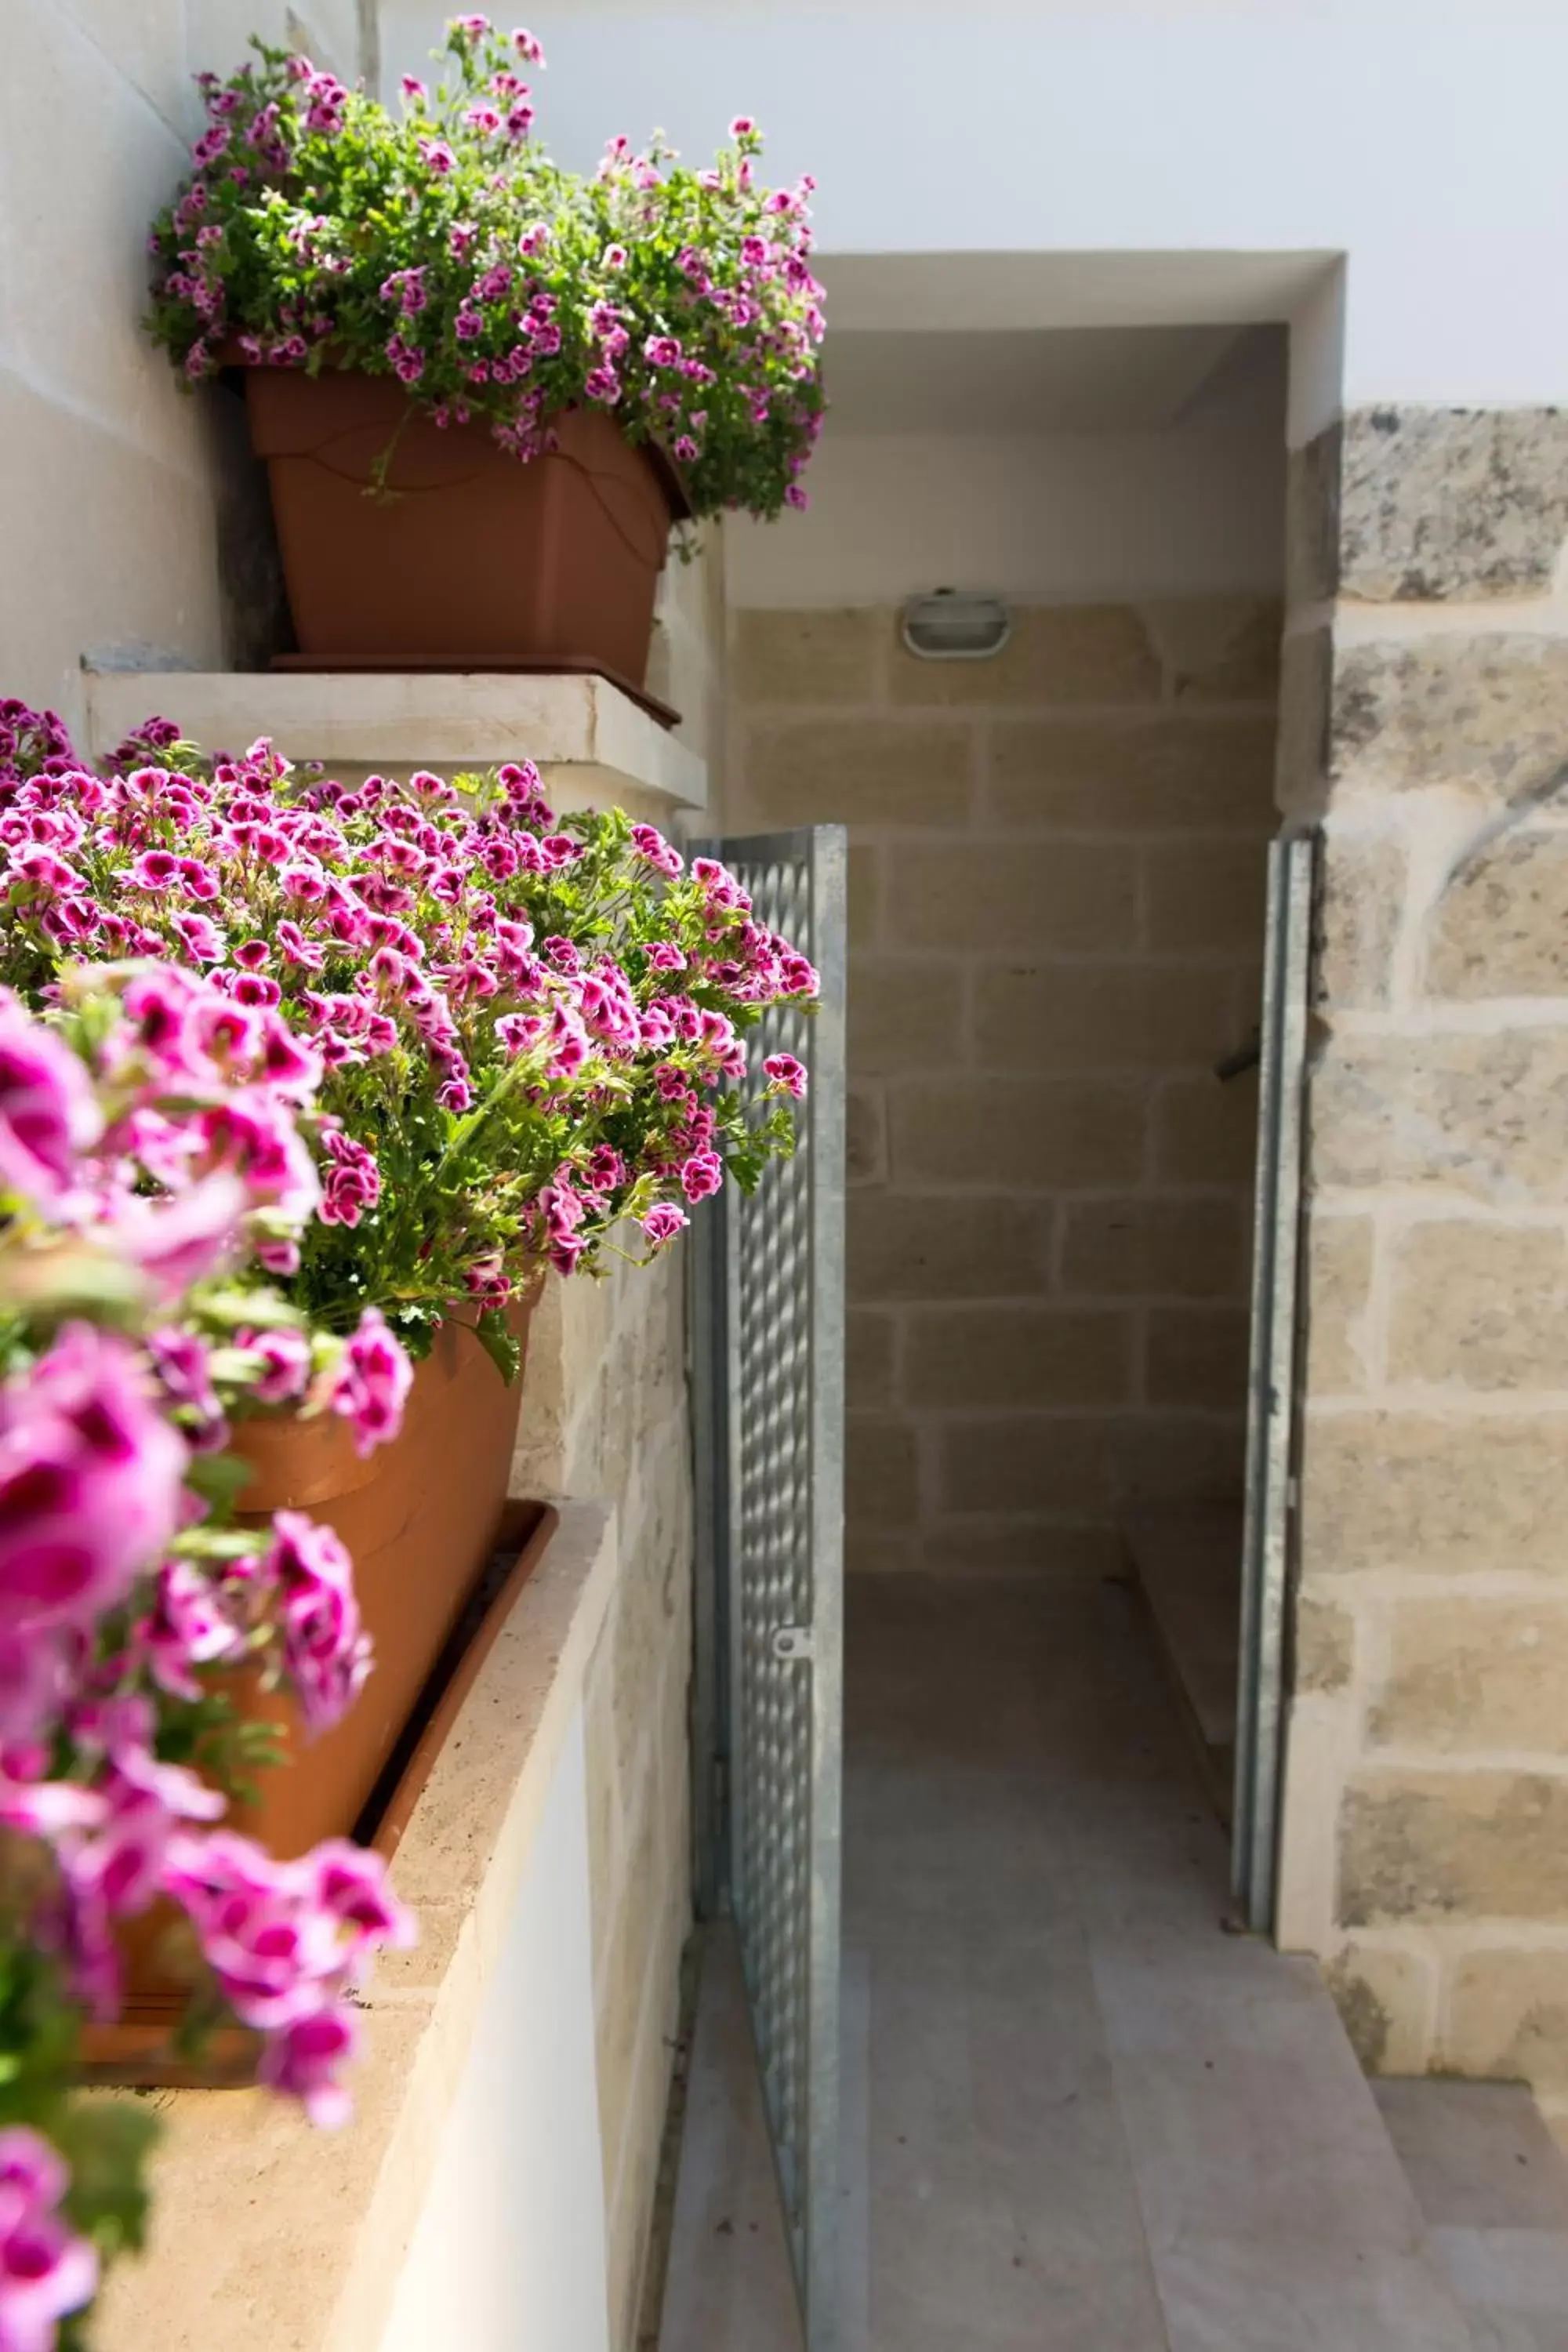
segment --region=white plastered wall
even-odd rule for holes
[[[1284,518],[1281,353],[1261,338],[1253,349],[1235,351],[1182,415],[1164,426],[1136,431],[879,433],[838,428],[832,409],[810,476],[810,509],[767,525],[731,516],[724,525],[726,595],[731,607],[810,608],[897,604],[911,593],[942,585],[979,589],[1022,601],[1079,603],[1199,594],[1278,593],[1282,572]]]
[[[589,1831],[583,1714],[580,1706],[564,1742],[503,1949],[497,1960],[429,2189],[402,2273],[380,2352],[427,2352],[447,2346],[472,2352],[608,2352],[605,2241],[595,2062],[589,1888]]]
[[[875,323],[867,306],[883,299],[899,325],[1153,323],[1163,318],[1295,317],[1302,325],[1291,438],[1304,441],[1331,415],[1339,392],[1336,303],[1321,296],[1336,256],[1350,256],[1342,355],[1345,399],[1505,404],[1560,398],[1568,383],[1568,309],[1554,300],[1568,190],[1559,95],[1568,76],[1568,11],[1528,0],[980,0],[960,11],[925,0],[540,0],[532,19],[548,52],[541,126],[563,161],[587,164],[613,131],[642,137],[658,123],[690,158],[710,152],[738,110],[763,121],[770,173],[815,173],[822,252],[866,261],[858,284],[836,286],[839,323]],[[382,0],[384,51],[394,71],[427,48],[442,11],[429,0]],[[920,255],[937,257],[922,277],[901,267]]]
[[[219,513],[245,467],[237,402],[184,398],[168,362],[142,331],[147,289],[146,235],[153,215],[178,185],[201,118],[190,76],[206,66],[226,73],[244,60],[248,33],[306,42],[321,61],[348,76],[360,71],[362,46],[359,0],[5,0],[0,118],[0,507],[5,523],[5,570],[0,591],[0,691],[59,709],[74,729],[81,723],[80,664],[86,655],[172,666],[222,667],[227,649],[219,565]]]

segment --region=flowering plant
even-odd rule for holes
[[[262,2037],[261,2076],[329,2124],[347,2110],[338,2075],[357,2038],[348,1992],[378,1946],[408,1941],[410,1925],[385,1888],[379,1859],[341,1841],[284,1864],[220,1822],[255,1749],[214,1678],[243,1664],[296,1690],[308,1723],[330,1726],[353,1699],[369,1667],[346,1554],[331,1531],[285,1511],[264,1531],[226,1524],[221,1450],[231,1415],[279,1402],[350,1413],[364,1444],[395,1433],[410,1368],[374,1316],[349,1340],[321,1334],[258,1279],[252,1253],[289,1239],[316,1205],[311,1066],[274,1013],[236,1026],[232,998],[177,966],[71,972],[47,1024],[0,990],[0,2344],[16,2352],[78,2346],[102,2262],[142,2235],[148,2119],[127,2106],[74,2103],[69,2088],[79,2017],[113,2018],[120,2001],[119,1925],[167,1900],[184,1915],[205,1967],[196,2011],[235,2017]]]
[[[657,443],[675,464],[695,516],[742,506],[763,517],[806,501],[799,481],[821,422],[822,291],[809,268],[808,178],[793,190],[764,191],[755,176],[762,139],[750,118],[739,117],[712,168],[687,169],[658,141],[639,154],[619,137],[589,181],[553,165],[532,138],[533,94],[520,73],[543,65],[538,43],[524,31],[503,39],[482,16],[462,16],[447,27],[453,81],[434,91],[405,76],[401,120],[300,57],[268,48],[226,81],[201,77],[210,125],[193,149],[194,173],[153,229],[153,333],[191,382],[211,374],[236,351],[250,363],[395,374],[439,425],[483,419],[501,446],[525,460],[547,446],[552,417],[573,406],[609,412],[632,443]]]
[[[650,1252],[666,1244],[730,1172],[749,1188],[768,1157],[791,1148],[790,1097],[805,1091],[805,1073],[790,1055],[771,1055],[752,1092],[743,1034],[771,1003],[814,998],[817,976],[806,959],[752,919],[750,898],[716,860],[684,861],[656,830],[616,812],[555,820],[529,762],[484,779],[300,782],[267,743],[206,766],[163,719],[123,748],[102,776],[86,772],[45,715],[0,705],[0,980],[41,1004],[71,958],[175,957],[193,962],[225,1000],[234,1054],[262,1052],[286,1082],[320,1078],[315,1123],[320,1211],[296,1236],[259,1235],[258,1256],[310,1318],[342,1331],[372,1307],[416,1350],[454,1300],[479,1302],[481,1337],[505,1368],[510,1349],[503,1304],[546,1260],[563,1273],[596,1265],[623,1220]]]

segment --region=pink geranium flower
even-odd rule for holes
[[[21,1633],[84,1622],[124,1596],[135,1573],[166,1544],[179,1521],[186,1447],[157,1409],[139,1354],[126,1342],[81,1322],[68,1326],[30,1374],[0,1386],[0,1622]]]
[[[58,1207],[79,1177],[79,1155],[98,1139],[102,1123],[81,1062],[62,1042],[26,1014],[11,991],[0,989],[0,1182],[40,1208]]]
[[[407,1355],[376,1307],[363,1311],[357,1329],[344,1346],[342,1359],[328,1385],[330,1408],[351,1422],[357,1453],[366,1456],[378,1445],[396,1437],[414,1375]]]
[[[40,2135],[26,2126],[0,2130],[0,2346],[4,2352],[52,2352],[58,2321],[83,2308],[95,2295],[99,2282],[98,2255],[89,2242],[73,2231],[60,2212],[69,2177],[63,2160]]]
[[[279,1511],[274,1517],[274,1539],[260,1572],[277,1590],[284,1664],[308,1725],[313,1731],[328,1728],[341,1718],[358,1693],[371,1669],[370,1644],[362,1631],[349,1553],[334,1532],[294,1511]]]

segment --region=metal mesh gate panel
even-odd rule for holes
[[[740,1942],[786,2221],[812,2352],[827,2352],[835,2341],[842,1613],[844,1007],[847,851],[841,828],[714,845],[752,898],[757,919],[803,948],[822,974],[818,1012],[773,1007],[749,1044],[755,1067],[771,1052],[795,1053],[811,1073],[793,1160],[770,1165],[752,1199],[731,1190],[707,1282],[711,1387],[717,1374],[719,1452],[711,1578],[722,1654],[711,1662],[728,1777],[727,1892]]]

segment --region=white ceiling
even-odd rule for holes
[[[824,373],[836,433],[914,434],[963,432],[988,434],[1119,432],[1159,429],[1173,423],[1203,391],[1247,331],[1237,326],[1107,327],[933,330],[835,326],[831,301]]]

